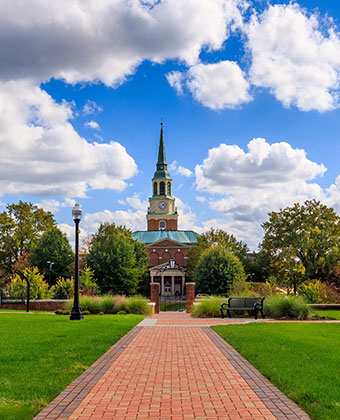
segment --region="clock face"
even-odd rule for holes
[[[160,201],[158,204],[159,208],[162,209],[162,210],[166,208],[166,203],[164,201]]]

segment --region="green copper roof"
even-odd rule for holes
[[[147,244],[153,243],[159,241],[163,239],[169,239],[181,243],[189,244],[190,243],[196,243],[199,235],[195,232],[191,231],[180,231],[162,230],[160,231],[137,231],[132,233],[133,238]]]
[[[153,179],[171,179],[170,175],[167,169],[164,140],[163,131],[163,123],[161,123],[160,139],[159,143],[158,160],[156,166],[156,171],[154,174]]]

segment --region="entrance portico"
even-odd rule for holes
[[[170,263],[164,263],[157,266],[155,266],[149,269],[151,281],[151,283],[158,282],[160,283],[160,292],[161,296],[181,296],[185,295],[185,276],[184,267],[176,265],[172,268],[170,267]]]

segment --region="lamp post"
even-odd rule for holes
[[[47,264],[49,264],[49,287],[51,287],[51,275],[52,267],[54,264],[55,263],[51,261],[47,261]]]
[[[74,290],[74,301],[70,316],[70,320],[83,320],[83,315],[79,303],[79,225],[81,218],[82,214],[82,210],[79,203],[76,203],[72,210],[72,216],[75,223],[75,267]]]

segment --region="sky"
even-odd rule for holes
[[[316,199],[340,212],[340,3],[334,0],[267,1],[233,0],[72,0],[0,0],[0,211],[20,200],[29,201],[53,213],[60,228],[73,243],[74,226],[70,210],[76,201],[83,207],[82,237],[97,230],[101,223],[108,222],[126,226],[132,230],[146,230],[146,213],[152,190],[151,182],[157,159],[160,125],[163,119],[166,155],[179,215],[179,229],[203,232],[211,228],[222,229],[248,244],[250,250],[256,250],[263,236],[262,223],[268,220],[268,213],[307,200]]]

